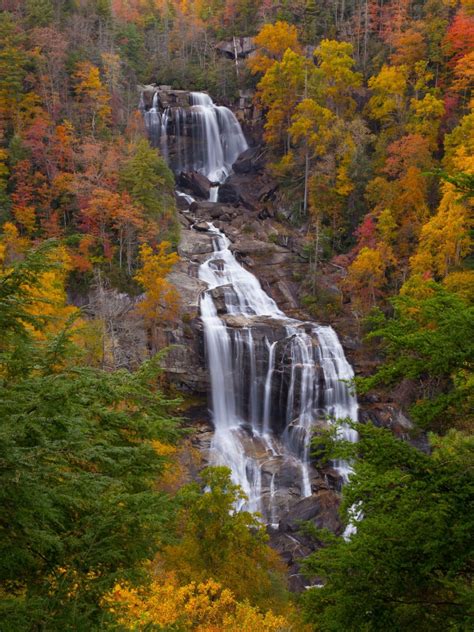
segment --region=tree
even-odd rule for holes
[[[168,252],[171,243],[165,241],[160,244],[155,254],[149,244],[143,244],[140,248],[140,257],[142,266],[134,277],[142,286],[146,292],[145,296],[139,304],[139,310],[148,322],[155,324],[168,320],[175,315],[178,307],[179,297],[176,289],[166,278],[180,258],[175,252]]]
[[[369,81],[368,84],[372,94],[367,106],[370,117],[388,127],[395,126],[403,122],[406,104],[405,100],[407,88],[407,78],[408,72],[406,66],[390,66],[384,65],[377,76],[372,77]]]
[[[41,286],[42,279],[58,267],[46,256],[49,246],[44,246],[7,270],[0,279],[0,322],[2,329],[0,348],[0,430],[1,572],[0,615],[5,632],[20,630],[66,630],[105,629],[104,612],[101,606],[102,597],[119,581],[134,581],[143,578],[143,561],[153,556],[160,541],[165,540],[172,509],[171,502],[154,488],[164,461],[153,448],[152,441],[173,442],[177,436],[177,425],[169,413],[172,403],[155,390],[156,362],[145,364],[135,375],[124,371],[111,373],[77,365],[74,361],[80,351],[71,344],[67,327],[53,336],[48,335],[48,315],[36,309],[36,288]],[[44,305],[53,303],[54,296],[41,298]],[[43,333],[41,337],[33,336],[34,330]]]
[[[308,590],[303,597],[303,609],[314,630],[322,632],[351,632],[384,630],[398,632],[411,629],[423,632],[442,631],[448,629],[466,631],[472,626],[472,541],[473,519],[472,468],[474,464],[474,438],[453,431],[443,438],[432,436],[432,452],[427,454],[396,438],[387,429],[378,429],[369,424],[358,424],[359,440],[357,445],[335,445],[331,456],[356,457],[354,471],[344,489],[342,510],[347,522],[355,507],[363,519],[356,522],[357,529],[347,540],[321,533],[317,537],[325,545],[304,562],[307,575],[323,580],[324,584]]]
[[[54,8],[52,2],[49,0],[26,0],[26,15],[28,23],[32,27],[43,27],[52,22],[54,15]]]
[[[151,147],[146,139],[140,139],[137,143],[131,146],[129,158],[125,161],[120,172],[120,182],[121,188],[128,192],[133,201],[142,207],[146,218],[154,221],[158,227],[167,228],[175,222],[176,205],[173,193],[174,189],[174,178],[172,173],[161,156]]]
[[[257,98],[261,105],[267,109],[264,138],[269,145],[278,148],[283,147],[286,152],[290,149],[290,140],[288,131],[291,124],[291,118],[298,103],[304,94],[304,90],[308,80],[308,75],[311,69],[306,58],[288,49],[284,54],[282,60],[273,64],[258,84]]]
[[[297,54],[301,54],[301,47],[298,41],[298,33],[296,27],[283,21],[278,21],[274,24],[265,24],[255,38],[255,44],[257,47],[257,53],[248,59],[248,64],[250,69],[253,74],[262,73],[266,73],[276,61],[281,61],[287,50],[290,50]]]
[[[110,97],[100,78],[100,73],[98,67],[87,61],[77,63],[73,77],[75,84],[75,90],[80,106],[80,113],[92,135],[105,130],[109,124],[112,112],[110,105]]]
[[[353,57],[353,47],[350,43],[333,40],[323,39],[315,51],[315,56],[318,62],[318,67],[321,72],[322,92],[322,97],[330,108],[339,116],[351,116],[354,112],[356,104],[351,95],[351,93],[362,84],[362,74],[352,71],[355,64]]]
[[[13,16],[4,10],[0,16],[0,122],[3,128],[6,124],[11,124],[16,114],[19,104],[23,98],[24,87],[23,83],[27,73],[29,59],[23,47],[23,37],[16,28]]]
[[[387,282],[385,273],[390,261],[379,248],[362,247],[356,258],[349,267],[347,279],[345,281],[345,286],[349,291],[354,293],[354,305],[363,312],[366,312],[375,305],[383,290]]]
[[[118,585],[107,598],[107,602],[119,623],[128,630],[136,630],[138,626],[164,626],[168,629],[176,626],[180,630],[192,632],[276,632],[296,630],[284,616],[274,614],[270,611],[264,612],[246,602],[238,602],[232,592],[211,579],[201,582],[192,582],[181,587],[172,573],[161,577],[157,577],[148,589],[142,591]]]
[[[470,236],[470,229],[471,225],[469,205],[461,200],[459,194],[455,192],[452,184],[445,184],[444,193],[437,213],[424,224],[421,231],[417,252],[410,260],[411,267],[414,273],[425,275],[431,275],[438,279],[445,277],[452,268],[460,263],[464,257],[470,253],[472,246],[472,240]]]
[[[139,205],[133,204],[128,192],[114,193],[105,189],[95,189],[82,213],[82,223],[86,233],[96,238],[102,247],[104,256],[108,259],[112,259],[114,252],[112,244],[118,242],[118,262],[121,269],[126,261],[127,273],[131,274],[138,241],[138,232],[144,228],[143,209]]]
[[[416,389],[409,412],[422,427],[443,429],[454,424],[462,428],[468,427],[472,420],[472,406],[474,398],[474,386],[472,377],[474,353],[473,345],[474,335],[474,306],[459,295],[448,292],[445,288],[431,281],[424,281],[418,277],[413,277],[403,287],[399,296],[391,299],[395,314],[391,318],[380,315],[371,321],[370,339],[379,339],[386,360],[373,376],[362,380],[360,387],[362,392],[381,385],[388,386],[410,380]]]
[[[239,602],[246,599],[252,604],[262,608],[281,607],[285,600],[284,582],[280,564],[276,555],[267,545],[268,538],[264,527],[253,514],[245,511],[235,511],[235,505],[245,497],[241,489],[231,481],[230,470],[224,467],[210,467],[200,473],[201,485],[193,484],[183,489],[182,494],[183,510],[178,528],[179,542],[164,549],[162,557],[165,569],[175,573],[181,585],[194,581],[201,582],[212,579],[231,591]]]

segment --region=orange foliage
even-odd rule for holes
[[[427,48],[423,34],[415,28],[411,28],[394,36],[392,42],[396,50],[391,54],[391,63],[394,65],[406,65],[409,67],[422,59],[426,58]]]
[[[111,116],[110,97],[101,80],[98,68],[89,62],[86,61],[77,63],[74,77],[76,84],[75,91],[80,101],[82,109],[88,113],[89,117],[89,124],[92,134],[105,128],[110,121]]]

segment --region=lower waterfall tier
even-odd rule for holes
[[[214,462],[229,466],[232,470],[234,481],[241,485],[249,499],[244,508],[260,512],[267,523],[276,523],[286,511],[291,498],[297,500],[312,495],[312,478],[318,477],[310,462],[310,446],[313,430],[317,424],[325,424],[328,417],[357,419],[357,401],[348,384],[353,377],[353,371],[346,359],[336,334],[331,328],[288,318],[262,289],[256,277],[239,265],[229,249],[229,241],[209,224],[209,230],[214,236],[214,253],[201,264],[198,277],[209,285],[201,300],[201,315],[204,326],[207,359],[211,380],[212,412],[215,429],[211,452]],[[345,427],[342,431],[349,440],[356,440],[356,433]],[[338,466],[341,478],[347,476],[348,466],[342,462]]]

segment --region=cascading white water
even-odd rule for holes
[[[160,149],[166,160],[169,155],[169,132],[171,128],[175,146],[172,166],[176,172],[185,171],[196,171],[204,175],[213,183],[222,183],[230,174],[232,165],[240,154],[248,148],[241,126],[232,111],[226,107],[215,105],[208,93],[190,92],[190,108],[168,107],[161,112],[159,106],[159,97],[157,91],[153,96],[152,106],[148,111],[144,110],[145,122],[152,144]],[[217,201],[218,185],[211,188],[210,197],[211,201]]]
[[[212,411],[215,431],[211,447],[215,461],[231,468],[234,480],[242,487],[248,497],[247,509],[261,512],[267,522],[277,523],[282,505],[279,483],[282,466],[298,473],[295,484],[301,497],[311,496],[310,445],[313,424],[327,415],[357,420],[357,402],[347,383],[354,376],[336,334],[332,328],[314,325],[288,318],[264,291],[256,278],[238,263],[230,250],[228,238],[209,224],[214,240],[214,253],[200,266],[199,277],[209,285],[201,300],[201,315],[204,326],[207,356],[211,379]],[[341,477],[346,478],[350,469],[346,463],[337,463]],[[344,437],[356,441],[357,435],[348,428],[343,428]],[[268,478],[268,486],[264,487],[264,478]]]
[[[230,173],[232,165],[240,154],[248,148],[248,146],[239,123],[232,111],[223,106],[216,106],[209,95],[199,92],[191,92],[191,111],[193,130],[193,152],[195,163],[195,170],[205,175],[212,182],[223,182]]]
[[[201,300],[201,314],[204,326],[207,356],[211,380],[212,411],[215,430],[211,447],[214,461],[231,468],[234,481],[241,485],[248,498],[245,508],[260,512],[267,523],[276,524],[289,507],[289,499],[311,496],[313,471],[310,462],[310,444],[313,425],[326,417],[357,419],[357,401],[348,384],[354,376],[334,329],[288,318],[262,289],[256,277],[239,265],[230,250],[227,238],[210,225],[216,251],[200,266],[199,277],[209,285]],[[169,139],[173,138],[174,171],[198,171],[217,184],[225,181],[237,157],[248,147],[237,119],[228,108],[215,105],[206,93],[191,93],[189,108],[171,107],[161,112],[155,92],[151,109],[145,113],[145,121],[153,143],[168,159]],[[343,481],[347,480],[351,470],[349,464],[339,461],[335,465]],[[339,429],[340,436],[352,441],[357,440],[357,433],[345,425]],[[218,185],[211,187],[210,200],[217,201]],[[189,204],[194,200],[179,191]]]

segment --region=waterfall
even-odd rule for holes
[[[216,106],[208,94],[197,92],[191,92],[191,111],[193,135],[193,153],[195,164],[194,169],[205,175],[212,182],[223,182],[230,173],[232,165],[240,154],[248,148],[247,143],[235,115],[227,108],[223,106]]]
[[[214,252],[199,267],[199,278],[208,285],[201,299],[201,316],[204,327],[206,353],[211,383],[211,402],[214,431],[211,447],[211,462],[229,466],[234,481],[241,486],[249,500],[237,507],[260,512],[267,523],[275,525],[296,501],[311,495],[317,475],[311,463],[310,452],[312,434],[317,424],[325,424],[328,417],[357,419],[357,400],[349,385],[353,377],[352,368],[346,359],[338,337],[332,328],[287,317],[261,286],[257,278],[238,264],[229,247],[230,241],[209,223],[209,231],[213,238]],[[189,93],[189,104],[186,108],[180,92],[179,105],[162,106],[156,91],[150,109],[143,113],[152,144],[160,149],[175,172],[198,171],[211,181],[210,200],[217,202],[219,185],[227,178],[236,159],[248,147],[237,119],[227,107],[216,106],[208,94],[197,92]],[[350,464],[341,461],[333,463],[342,481],[346,481],[351,471]],[[357,432],[344,425],[337,428],[340,438],[357,441]],[[177,192],[189,204],[194,201],[190,196]],[[169,96],[164,101],[171,103]]]
[[[241,486],[248,497],[248,502],[242,507],[254,511],[260,511],[265,521],[274,524],[288,507],[288,494],[302,498],[312,495],[311,483],[310,444],[314,424],[329,415],[357,420],[357,401],[347,382],[352,379],[353,373],[336,334],[332,328],[288,318],[263,290],[257,278],[238,263],[229,248],[230,241],[210,224],[209,231],[213,235],[214,253],[200,266],[199,276],[208,286],[201,299],[201,310],[211,382],[212,415],[215,429],[211,450],[214,462],[231,467],[233,480]],[[351,469],[347,463],[334,464],[344,480]],[[344,426],[340,432],[348,439],[355,441],[358,435]]]
[[[196,171],[204,175],[213,183],[222,183],[230,174],[232,165],[240,154],[248,148],[247,144],[240,125],[232,111],[226,107],[215,105],[208,93],[191,92],[189,96],[189,108],[170,106],[161,110],[159,106],[159,91],[153,94],[152,107],[147,111],[143,105],[145,123],[151,142],[155,147],[159,147],[162,154],[176,173],[183,171]],[[211,201],[217,201],[218,185],[211,188],[210,197]],[[173,151],[171,151],[170,139],[171,135],[173,139]]]

